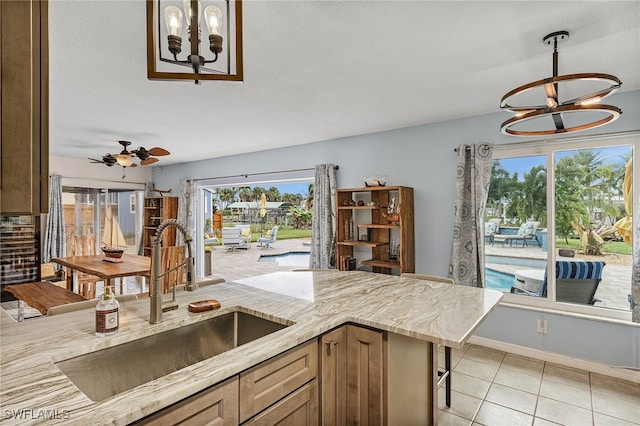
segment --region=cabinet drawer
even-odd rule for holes
[[[240,375],[240,422],[245,421],[317,376],[318,355],[317,340],[313,340],[288,351],[245,372]]]
[[[314,426],[319,424],[318,417],[318,400],[317,379],[304,386],[258,415],[248,421],[243,425],[250,425],[254,426],[261,425],[298,426]]]
[[[238,424],[238,380],[236,376],[224,382],[202,391],[177,403],[147,417],[135,423],[135,425],[156,425],[160,426],[177,424],[198,426],[207,425],[234,426]]]

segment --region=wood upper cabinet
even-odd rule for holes
[[[0,64],[2,81],[0,86],[1,110],[1,175],[0,186],[2,194],[0,210],[3,214],[37,215],[48,210],[48,94],[49,90],[48,55],[48,2],[37,0],[0,1],[0,23],[1,33]]]
[[[337,249],[337,268],[341,270],[356,269],[356,251],[370,250],[370,259],[360,260],[360,264],[371,267],[373,272],[390,273],[395,269],[398,273],[415,272],[414,209],[413,188],[401,186],[374,187],[339,189],[336,194],[337,202],[337,227],[336,231]],[[389,207],[395,202],[400,210],[395,217],[388,214]]]
[[[386,424],[386,340],[383,332],[350,325],[346,325],[324,335],[320,338],[321,416],[321,424],[343,425],[347,424],[378,425]]]

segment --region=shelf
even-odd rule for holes
[[[400,263],[396,261],[382,260],[378,260],[371,259],[363,261],[362,260],[361,264],[369,266],[376,267],[391,269],[399,269],[400,267]]]
[[[350,206],[340,206],[336,207],[339,209],[350,210],[371,210],[380,209],[380,207],[378,206],[352,206],[348,205]]]
[[[400,225],[392,224],[358,224],[357,226],[358,228],[379,229],[400,229]]]
[[[337,243],[338,245],[349,246],[373,247],[381,247],[387,245],[389,245],[389,242],[374,242],[366,241],[350,240],[346,240]]]

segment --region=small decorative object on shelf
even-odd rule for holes
[[[392,197],[387,208],[387,212],[386,217],[388,222],[396,224],[399,223],[400,219],[400,208],[396,198]]]
[[[388,180],[388,176],[386,175],[384,176],[372,176],[365,178],[364,182],[366,187],[372,187],[385,186]]]

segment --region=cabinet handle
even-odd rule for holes
[[[325,342],[327,354],[327,356],[331,356],[332,347],[336,347],[338,343],[337,341],[332,341],[334,340]]]

